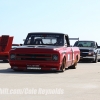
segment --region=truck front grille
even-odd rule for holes
[[[86,50],[80,49],[80,52],[89,52],[89,50]]]
[[[37,61],[48,61],[52,60],[52,55],[50,54],[17,54],[16,56],[16,60],[24,60]]]
[[[88,53],[80,53],[80,56],[84,56],[82,57],[88,56]]]

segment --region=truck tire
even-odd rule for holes
[[[69,67],[69,69],[76,69],[78,58],[78,56],[77,56],[74,64]]]
[[[76,69],[76,65],[74,63],[71,67],[70,65],[70,69]]]
[[[94,61],[93,59],[93,63],[97,63],[98,61],[97,56],[96,54]]]
[[[62,64],[60,70],[62,72],[66,71],[65,70],[66,61],[65,57],[62,62]]]
[[[98,62],[100,62],[100,59],[98,59]]]

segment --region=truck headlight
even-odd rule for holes
[[[90,50],[88,51],[93,53],[94,51],[95,50]]]
[[[13,60],[17,57],[16,56],[15,54],[11,54],[10,57],[11,60]]]
[[[58,59],[58,55],[53,55],[52,58],[52,60],[57,61]]]
[[[92,55],[94,54],[94,50],[89,50],[89,53],[87,54]]]

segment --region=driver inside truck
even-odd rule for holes
[[[35,39],[34,42],[35,45],[39,45],[43,44],[43,43],[42,39]]]
[[[94,47],[96,45],[93,43],[91,43],[91,47]]]
[[[79,44],[78,47],[83,47],[83,45],[81,44]]]
[[[56,41],[55,45],[59,45],[63,44],[63,42],[61,38],[57,38]]]

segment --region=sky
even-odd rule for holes
[[[75,38],[79,37],[80,40],[92,40],[97,41],[98,44],[100,44],[100,36],[99,38],[100,32],[100,0],[0,0],[0,36],[3,35],[7,35],[14,36],[13,44],[14,43],[23,43],[23,38],[24,40],[29,32],[59,32],[63,33],[68,34],[70,38]],[[76,41],[71,41],[71,43],[75,42]]]

